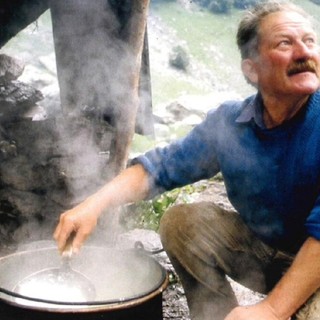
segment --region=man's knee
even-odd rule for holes
[[[203,229],[203,225],[210,226],[210,233],[215,233],[214,228],[219,228],[220,220],[225,219],[222,209],[212,203],[202,202],[201,203],[181,204],[171,207],[164,215],[161,220],[159,233],[160,233],[161,240],[166,251],[171,251],[176,245],[185,246],[194,241],[195,241],[201,232],[200,230]]]
[[[189,209],[189,205],[184,204],[180,204],[172,207],[167,210],[161,219],[159,233],[164,247],[167,248],[174,242],[177,237],[179,237],[178,233],[185,233],[188,228],[192,215]]]

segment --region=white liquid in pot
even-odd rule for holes
[[[57,269],[52,269],[51,270],[47,270],[32,275],[22,280],[14,289],[15,292],[27,297],[53,301],[76,302],[84,302],[94,298],[94,289],[84,279],[80,274],[73,272],[61,272]]]
[[[30,251],[23,251],[17,254],[13,254],[0,259],[0,287],[21,294],[24,298],[9,295],[9,299],[15,303],[37,308],[60,309],[64,310],[77,308],[82,309],[90,308],[87,302],[93,302],[92,306],[93,310],[97,305],[111,306],[115,303],[124,303],[143,296],[152,292],[160,287],[165,279],[165,274],[159,264],[155,260],[143,253],[131,250],[115,250],[107,248],[91,247],[83,247],[80,254],[74,257],[70,266],[73,273],[84,277],[89,288],[93,288],[93,295],[87,296],[88,292],[83,292],[83,281],[80,287],[69,279],[57,280],[57,274],[53,273],[53,278],[47,274],[51,270],[61,270],[61,259],[56,248]],[[71,303],[79,303],[78,307]]]

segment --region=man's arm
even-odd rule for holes
[[[261,302],[255,305],[246,307],[238,307],[231,311],[231,312],[224,320],[288,320],[320,286],[320,241],[310,237],[305,242],[299,251],[292,265],[268,296]]]
[[[54,233],[54,237],[57,242],[58,247],[61,252],[65,248],[66,242],[70,235],[74,232],[75,236],[72,243],[72,248],[74,252],[78,251],[86,239],[93,231],[97,223],[99,217],[106,208],[110,209],[125,204],[141,200],[147,196],[149,188],[148,179],[148,175],[142,165],[137,164],[125,170],[94,194],[90,196],[77,206],[65,212],[60,216],[60,220]]]

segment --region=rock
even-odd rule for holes
[[[44,91],[47,86],[56,85],[54,86],[58,87],[58,83],[57,76],[48,71],[46,68],[40,68],[37,66],[32,65],[28,64],[25,68],[23,73],[20,78],[19,76],[19,81],[30,84],[39,90],[44,94],[44,97],[46,95]]]
[[[17,59],[11,57],[5,54],[0,54],[0,86],[5,85],[14,80],[18,79],[19,77],[23,72],[25,66],[23,62]]]
[[[0,86],[0,121],[4,122],[5,121],[23,118],[24,114],[39,101],[43,99],[43,95],[39,90],[35,89],[29,85],[23,83],[18,81],[14,81],[4,86]]]
[[[191,110],[187,108],[183,105],[177,101],[175,101],[167,106],[167,111],[170,112],[173,118],[173,122],[180,121],[181,121],[191,116],[197,115],[201,117],[203,114],[203,113],[196,110]]]
[[[41,177],[34,169],[32,164],[25,156],[19,156],[21,157],[16,157],[8,161],[4,161],[0,163],[1,178],[1,182],[6,185],[18,190],[24,191],[38,189],[41,185]]]
[[[1,140],[0,143],[0,160],[6,160],[17,156],[17,149],[14,141]]]
[[[58,141],[59,136],[57,132],[56,121],[55,119],[49,119],[42,121],[31,121],[30,118],[15,122],[8,122],[3,125],[6,135],[15,141],[18,154],[23,155],[29,158],[29,161],[41,163],[55,157],[59,157],[61,155]]]
[[[10,206],[12,208],[11,215],[13,211],[15,217],[21,216],[23,219],[27,219],[41,213],[43,205],[43,200],[40,196],[35,194],[31,192],[20,191],[7,188],[0,191],[0,210],[3,211],[4,206],[6,207]],[[8,210],[7,214],[10,214]]]
[[[169,65],[179,70],[186,71],[190,63],[188,55],[186,51],[183,47],[178,45],[178,46],[173,47],[169,55]]]

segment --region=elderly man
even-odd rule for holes
[[[184,138],[162,149],[155,149],[134,160],[133,165],[78,206],[62,214],[54,235],[61,250],[72,231],[77,232],[72,246],[77,251],[97,223],[98,218],[104,209],[150,197],[165,191],[222,173],[229,198],[237,212],[226,211],[212,203],[200,203],[180,205],[169,209],[161,221],[160,233],[163,245],[180,277],[185,289],[192,319],[259,320],[286,320],[293,316],[320,287],[320,96],[319,87],[320,65],[320,53],[315,31],[307,14],[300,8],[288,2],[268,1],[259,5],[245,15],[239,26],[237,40],[242,57],[242,70],[247,80],[257,88],[257,94],[242,101],[228,101],[208,114],[207,118]],[[266,294],[266,298],[256,305],[244,307],[238,305],[226,275],[252,289]]]

